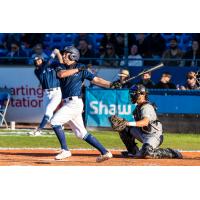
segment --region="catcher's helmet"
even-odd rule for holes
[[[70,60],[78,62],[79,58],[80,58],[80,54],[78,49],[73,46],[68,46],[64,48],[63,53],[66,53],[64,52],[70,53],[70,57],[69,55]]]
[[[147,90],[144,86],[140,84],[141,85],[135,85],[130,88],[129,93],[132,103],[136,103],[137,99],[140,94],[145,94],[146,99],[147,101],[148,97],[147,94],[148,96],[148,92]]]

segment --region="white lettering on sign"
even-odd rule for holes
[[[109,115],[107,114],[112,115],[116,114],[123,115],[127,115],[131,114],[131,106],[130,104],[124,105],[117,105],[113,104],[107,105],[108,104],[103,104],[102,101],[98,102],[99,101],[91,101],[90,103],[90,107],[91,109],[90,114],[95,115],[103,115],[101,114]]]

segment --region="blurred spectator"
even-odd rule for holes
[[[113,45],[113,44],[110,43],[106,45],[106,50],[105,55],[104,55],[100,57],[101,59],[100,65],[109,66],[117,66],[119,65],[119,61],[115,59],[119,59],[119,58],[115,53],[115,49]]]
[[[121,83],[121,84],[125,81],[130,78],[130,75],[128,70],[126,69],[122,69],[120,73],[119,75],[118,73],[119,79],[117,81]],[[128,82],[124,84],[123,83],[122,88],[128,88],[128,89],[133,85],[129,82]]]
[[[24,33],[23,32],[22,37],[21,39],[24,45],[29,48],[33,48],[36,44],[42,44],[43,46],[43,42],[45,35],[44,33]]]
[[[197,41],[193,41],[192,44],[192,48],[189,52],[188,50],[183,57],[183,59],[192,59],[190,60],[183,60],[183,66],[200,66],[200,55],[199,42]]]
[[[102,47],[106,48],[106,45],[109,43],[113,44],[115,47],[117,40],[116,42],[115,34],[113,33],[105,33],[103,37],[100,42],[100,46],[104,46]]]
[[[94,60],[90,58],[95,58],[95,56],[91,49],[89,49],[89,45],[87,41],[85,39],[81,39],[79,42],[78,48],[80,52],[80,62],[84,64],[97,64],[95,60]]]
[[[116,52],[115,50],[116,53],[120,58],[123,57],[124,53],[124,47],[125,49],[124,42],[124,34],[120,33],[118,34],[116,34],[116,39],[115,48]]]
[[[148,51],[147,53],[148,46],[145,38],[145,34],[143,33],[139,33],[137,34],[136,35],[136,44],[138,48],[138,52],[143,58],[148,56]]]
[[[137,45],[132,45],[131,50],[130,48],[130,53],[132,53],[128,56],[129,57],[127,58],[131,60],[128,60],[128,64],[129,67],[136,67],[140,66],[139,67],[143,66],[143,62],[142,58],[140,54],[138,54],[138,49]],[[123,59],[120,63],[120,66],[124,66],[125,65],[125,61]],[[125,59],[125,57],[122,58]]]
[[[197,82],[196,77],[196,73],[192,71],[188,72],[186,77],[187,79],[186,83],[185,85],[180,87],[181,90],[191,90],[200,89],[200,87],[198,83]]]
[[[170,40],[170,49],[166,50],[163,54],[163,61],[166,66],[181,66],[181,62],[180,58],[181,59],[183,55],[183,53],[178,47],[178,42],[176,38],[175,37]],[[168,60],[165,60],[166,59]],[[173,60],[170,60],[171,59]],[[176,60],[177,59],[179,60]]]
[[[2,43],[0,45],[0,57],[5,57],[7,55],[8,51]]]
[[[149,89],[154,88],[155,84],[151,79],[151,72],[146,72],[148,73],[144,73],[141,77],[141,81],[138,82],[138,84],[142,84],[140,85],[146,86],[144,87]]]
[[[18,33],[5,33],[4,36],[3,40],[5,48],[7,48],[10,52],[11,48],[11,44],[14,43],[18,43],[19,46],[21,42],[21,40],[22,34]]]
[[[4,61],[10,64],[26,64],[27,62],[27,56],[25,52],[21,49],[19,42],[12,42],[11,45],[11,50],[7,53],[6,57],[7,55],[7,59],[8,60]]]
[[[76,37],[75,37],[73,42],[74,46],[78,48],[79,44],[81,40],[85,40],[86,41],[88,45],[88,49],[95,51],[96,49],[96,42],[94,37],[92,36],[95,34],[91,34],[91,35],[87,33],[78,33]]]
[[[33,47],[33,54],[32,54],[30,59],[29,60],[29,64],[34,64],[34,58],[36,57],[40,57],[44,58],[44,61],[47,61],[49,57],[48,56],[46,53],[45,54],[41,43],[39,43],[37,44]]]
[[[160,80],[155,86],[156,89],[176,89],[175,83],[174,85],[171,81],[171,77],[172,77],[170,73],[166,72],[165,71],[162,75]]]
[[[148,55],[151,57],[155,58],[156,59],[160,59],[162,55],[165,50],[166,47],[165,40],[160,33],[152,33],[148,35],[145,40],[146,40],[147,46]]]
[[[138,48],[138,53],[142,56],[143,60],[143,64],[146,65],[150,65],[150,66],[154,65],[158,63],[156,60],[156,63],[153,59],[152,54],[149,53],[148,49],[148,45],[145,34],[143,33],[140,33],[136,34],[136,44]]]
[[[107,49],[102,46],[99,46],[99,48],[96,56],[97,58],[101,58],[101,57],[105,56],[106,50]],[[101,65],[101,59],[97,59],[98,64]]]

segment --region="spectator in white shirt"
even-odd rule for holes
[[[131,53],[128,57],[128,67],[136,67],[140,66],[139,67],[143,66],[143,60],[141,55],[139,54],[138,53],[138,49],[137,45],[132,45],[131,48]],[[120,66],[124,66],[125,65],[125,61],[123,59],[120,63]],[[125,59],[125,57],[122,58]]]

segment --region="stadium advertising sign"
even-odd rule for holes
[[[39,83],[34,74],[34,68],[32,67],[27,68],[18,66],[12,67],[8,66],[10,67],[1,67],[0,70],[0,88],[7,89],[9,89],[11,94],[11,99],[6,116],[7,121],[26,122],[40,122],[44,112],[43,103],[43,93],[42,89],[39,84]]]
[[[130,104],[128,94],[128,90],[109,90],[111,89],[105,90],[98,89],[95,89],[91,90],[86,90],[86,100],[85,104],[86,118],[87,126],[94,126],[109,127],[110,125],[108,118],[111,115],[117,114],[118,115],[129,120],[133,120],[132,115],[132,111],[134,110],[135,106]]]

